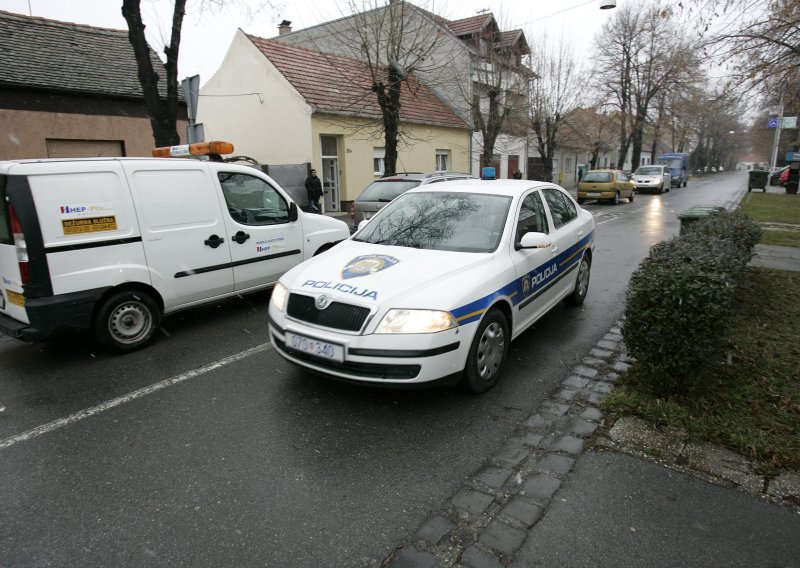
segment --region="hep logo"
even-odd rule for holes
[[[88,209],[84,206],[78,207],[73,207],[66,205],[68,206],[61,206],[60,209],[62,214],[75,213],[79,213],[84,212]]]

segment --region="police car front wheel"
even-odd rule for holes
[[[95,338],[98,342],[110,350],[119,353],[125,353],[137,350],[152,342],[159,327],[161,314],[158,304],[146,293],[138,291],[122,291],[114,294],[107,299],[98,310],[94,328]]]
[[[494,387],[500,376],[508,351],[510,335],[508,323],[505,315],[499,309],[492,309],[486,315],[481,322],[474,338],[469,352],[462,382],[462,387],[467,391],[475,394],[479,394],[487,391]]]

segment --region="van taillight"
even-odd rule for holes
[[[19,266],[20,277],[23,285],[28,283],[29,268],[27,247],[21,225],[13,207],[9,203],[9,215],[10,223],[17,254],[17,258]]]

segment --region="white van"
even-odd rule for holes
[[[152,158],[96,158],[92,159],[0,161],[0,331],[21,340],[36,341],[67,332],[89,330],[98,342],[117,352],[129,352],[147,345],[155,338],[162,314],[272,286],[284,272],[306,259],[325,250],[349,236],[347,223],[324,216],[304,213],[270,177],[253,167],[214,161]]]

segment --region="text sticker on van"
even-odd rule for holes
[[[75,204],[60,205],[60,216],[64,235],[70,235],[118,230],[112,202],[97,202],[99,203]]]

